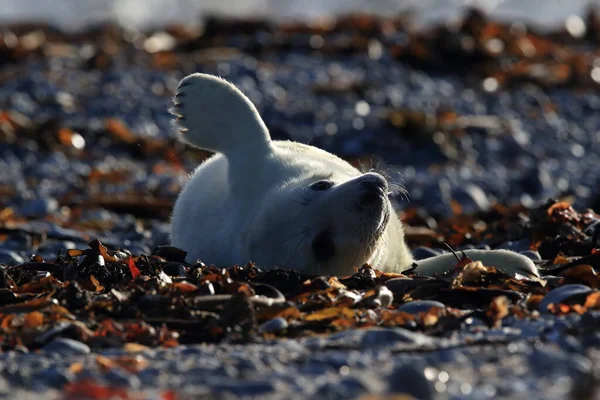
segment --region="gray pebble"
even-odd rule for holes
[[[433,257],[442,254],[442,253],[430,248],[422,246],[421,246],[414,248],[412,251],[413,258],[416,260],[421,260]]]
[[[541,261],[542,259],[540,254],[538,253],[540,252],[529,250],[527,250],[520,253],[521,254],[529,258],[533,261]]]
[[[276,317],[264,323],[259,326],[259,332],[264,333],[275,333],[285,331],[288,327],[288,323],[284,318],[280,317]]]
[[[396,342],[407,343],[412,343],[417,345],[422,344],[427,344],[432,343],[433,339],[428,336],[417,332],[413,332],[403,328],[373,328],[366,330],[361,343],[362,346],[382,346],[391,345]]]
[[[4,249],[0,249],[0,264],[13,265],[23,264],[26,260],[17,253],[13,251]]]
[[[44,386],[55,388],[60,388],[75,378],[75,375],[66,367],[57,365],[53,365],[40,371],[39,371],[32,376],[32,380]]]
[[[81,355],[90,353],[90,347],[84,343],[76,340],[65,338],[56,338],[41,348],[43,350],[50,353],[59,353],[62,355]]]
[[[36,198],[27,201],[21,206],[20,210],[20,214],[24,216],[29,218],[42,217],[52,213],[58,209],[58,201],[53,198]]]
[[[409,395],[417,399],[434,399],[434,389],[432,384],[425,376],[422,368],[412,364],[405,364],[394,368],[388,378],[388,391],[392,393],[400,393]]]
[[[558,304],[563,302],[575,296],[579,296],[583,297],[590,293],[593,290],[588,286],[580,284],[569,284],[558,287],[547,293],[540,303],[539,308],[539,312],[547,312],[549,304]]]
[[[441,308],[445,308],[444,304],[440,302],[431,300],[418,300],[409,302],[402,305],[397,309],[411,314],[415,314],[429,311],[432,307]]]
[[[139,378],[134,374],[130,373],[123,369],[117,367],[113,367],[104,375],[104,379],[110,384],[116,386],[126,387],[132,389],[139,389],[141,386],[141,382]]]

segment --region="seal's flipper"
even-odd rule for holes
[[[508,250],[479,250],[473,249],[471,250],[466,250],[465,254],[474,261],[480,261],[487,267],[495,267],[503,270],[514,277],[517,274],[533,279],[539,278],[539,274],[532,260],[525,256]],[[421,260],[416,262],[417,265],[416,272],[422,275],[442,274],[444,272],[453,268],[457,261],[453,254],[448,253]],[[459,258],[463,252],[459,252]]]
[[[233,85],[221,78],[206,74],[196,73],[184,78],[180,83],[175,94],[172,112],[177,118],[176,120],[183,138],[188,143],[197,147],[227,155],[237,149],[242,149],[250,154],[255,151],[268,150],[270,146],[270,135],[262,119],[252,102],[239,90]]]

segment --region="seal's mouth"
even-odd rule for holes
[[[377,240],[381,237],[385,230],[389,221],[390,216],[390,212],[387,207],[384,207],[381,214],[375,230],[370,238],[369,242],[369,246],[373,246]]]
[[[314,238],[311,245],[314,256],[317,261],[321,262],[325,262],[330,260],[334,257],[336,253],[336,249],[331,230],[327,229],[317,234]]]

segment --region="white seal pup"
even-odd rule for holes
[[[218,153],[196,168],[179,196],[173,209],[171,236],[172,244],[186,251],[188,262],[202,261],[219,266],[243,265],[251,261],[264,268],[292,268],[307,273],[338,275],[352,274],[354,267],[367,263],[384,271],[402,272],[412,268],[414,261],[405,241],[402,225],[388,196],[389,187],[385,177],[373,172],[363,173],[338,157],[315,147],[289,141],[273,141],[260,115],[250,100],[233,85],[217,77],[198,73],[186,77],[180,83],[175,96],[173,112],[176,116],[182,139],[191,145]],[[487,266],[496,266],[514,275],[537,276],[537,270],[530,259],[512,252],[469,250],[467,255]],[[457,262],[450,253],[418,262],[417,272],[428,275],[451,269]]]

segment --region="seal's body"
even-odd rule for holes
[[[413,258],[405,243],[402,225],[388,197],[388,182],[379,174],[361,172],[336,156],[314,147],[290,141],[273,141],[253,104],[234,86],[219,78],[203,74],[194,74],[182,79],[176,94],[174,110],[184,140],[191,144],[217,153],[194,171],[175,204],[172,219],[172,244],[188,252],[187,261],[192,262],[198,259],[219,266],[239,265],[252,261],[262,268],[292,268],[308,273],[344,275],[352,272],[352,267],[368,263],[381,270],[401,272],[412,267]],[[537,275],[534,265],[528,258],[512,252],[469,250],[467,255],[489,266],[494,266],[527,276]],[[445,271],[457,263],[450,254],[419,261],[418,272],[428,275]]]

